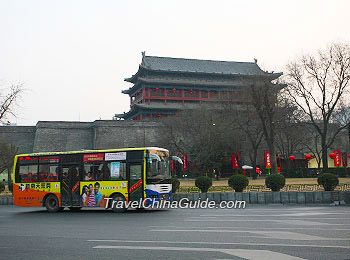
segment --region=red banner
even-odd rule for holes
[[[338,150],[334,150],[334,152],[336,155],[336,157],[334,159],[334,164],[336,167],[341,166],[341,152]]]
[[[271,161],[270,152],[268,151],[263,152],[265,153],[265,158],[264,156],[265,160],[265,168],[271,168]]]
[[[135,191],[139,189],[139,186],[140,188],[143,182],[144,181],[140,180],[136,183],[131,187],[130,186],[129,193],[133,193]]]
[[[188,158],[187,154],[183,154],[183,167],[184,171],[188,170]]]
[[[83,159],[84,162],[93,161],[103,161],[104,159],[104,155],[103,153],[99,153],[97,154],[84,154]]]
[[[79,187],[79,183],[78,181],[72,189],[72,193]]]
[[[231,157],[232,165],[232,169],[236,169],[239,168],[239,167],[235,154],[232,153],[232,159]]]
[[[342,152],[342,161],[343,167],[347,167],[348,165],[347,161],[348,155],[345,151],[343,154]]]
[[[171,171],[174,171],[175,169],[175,161],[173,160],[171,160]]]

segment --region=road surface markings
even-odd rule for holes
[[[150,247],[144,246],[116,246],[100,245],[92,248],[96,249],[117,249],[140,250],[153,250],[176,251],[184,251],[207,252],[218,252],[251,260],[269,260],[273,259],[296,260],[305,260],[302,258],[296,257],[280,253],[267,250],[262,250],[240,249],[226,249],[204,248],[198,248],[176,247],[162,247],[154,246]]]
[[[306,247],[327,248],[339,248],[350,249],[350,244],[349,246],[337,245],[324,245],[316,244],[318,245],[296,244],[290,244],[277,243],[279,244],[273,243],[255,243],[233,242],[205,242],[199,241],[201,242],[195,241],[163,241],[147,240],[143,241],[127,240],[86,240],[89,242],[105,242],[126,243],[142,243],[163,244],[192,244],[213,245],[233,245],[254,246],[267,246],[288,247]]]
[[[253,214],[249,215],[245,214],[204,214],[199,216],[202,217],[297,217],[302,216],[300,217],[306,216],[325,215],[342,215],[346,214],[350,215],[350,212],[343,213],[337,212],[332,213],[312,212],[302,212],[300,213],[295,213],[277,214],[273,214],[267,215],[269,214]]]
[[[302,234],[300,233],[280,231],[256,231],[234,230],[227,230],[223,229],[211,230],[203,230],[199,229],[195,230],[182,229],[184,230],[176,229],[178,230],[164,229],[154,229],[149,231],[154,232],[189,232],[212,233],[247,233],[259,235],[261,236],[256,236],[254,237],[263,238],[277,239],[286,240],[312,240],[310,241],[319,240],[327,240],[346,241],[350,240],[350,238],[327,238],[318,236]],[[253,237],[251,236],[244,236],[244,238],[247,237]]]
[[[283,227],[279,228],[273,227],[263,228],[265,227],[259,227],[259,230],[293,230],[297,229],[304,230],[315,230],[320,231],[318,230],[331,231],[349,231],[350,229],[342,228],[335,229],[333,228],[322,228],[315,226],[317,227]],[[237,228],[236,227],[228,226],[230,227],[222,226],[218,226],[214,227],[205,227],[208,229],[217,229],[219,228],[227,230],[234,229],[232,230],[237,230]],[[184,228],[183,224],[178,226],[148,226],[148,228]],[[199,228],[203,228],[200,226],[196,227],[192,226],[188,227],[185,228],[189,228],[195,229]],[[257,228],[253,228],[245,227],[245,231],[250,229],[251,230],[257,230]]]
[[[336,224],[330,223],[326,223],[320,222],[308,221],[289,219],[280,220],[262,219],[254,220],[256,219],[229,219],[209,218],[198,218],[193,217],[193,218],[186,219],[183,221],[190,222],[266,222],[278,222],[282,224],[303,225],[307,225],[307,226],[311,225],[330,226],[349,226],[350,224],[346,224],[334,223]]]

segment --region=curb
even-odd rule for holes
[[[208,193],[177,193],[173,194],[173,201],[179,201],[184,198],[186,198],[190,201],[198,200],[199,196],[203,201],[207,198],[216,202],[216,203],[220,203],[222,201],[230,201],[239,200],[244,201],[248,204],[290,204],[299,205],[322,204],[327,204],[334,203],[342,205],[346,204],[350,204],[350,191],[334,191],[300,192],[296,192],[291,192],[242,192]]]
[[[0,197],[0,205],[13,205],[13,197],[11,196],[3,196],[5,197]]]

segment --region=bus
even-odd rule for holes
[[[123,212],[127,210],[127,205],[134,201],[142,201],[148,204],[154,201],[171,201],[172,186],[170,180],[170,163],[172,159],[182,163],[181,159],[175,156],[170,157],[167,149],[155,147],[146,147],[144,148],[133,148],[102,150],[89,150],[65,152],[55,152],[24,154],[17,155],[14,160],[13,177],[13,193],[14,205],[25,207],[45,207],[50,212],[62,211],[65,207],[74,210],[79,210],[83,207],[111,208],[116,212]],[[124,207],[112,207],[115,202],[123,202]],[[140,208],[146,205],[142,204]]]

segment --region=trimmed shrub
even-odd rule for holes
[[[241,174],[237,174],[232,176],[231,176],[228,181],[228,185],[237,192],[243,192],[243,189],[247,187],[249,183],[249,178]]]
[[[180,181],[176,178],[171,178],[172,189],[172,193],[177,193],[175,192],[179,189],[180,185]]]
[[[5,184],[2,182],[0,182],[0,193],[4,191],[5,189]]]
[[[331,173],[322,173],[318,178],[317,180],[318,184],[323,186],[325,191],[334,191],[334,190],[339,183],[339,180],[337,176]]]
[[[279,174],[274,174],[267,176],[265,179],[265,185],[273,191],[276,192],[281,191],[279,190],[285,186],[285,178],[283,175]]]
[[[210,177],[204,176],[200,176],[202,177],[198,177],[195,181],[195,186],[199,188],[203,193],[207,192],[208,190],[212,185],[212,179]]]

